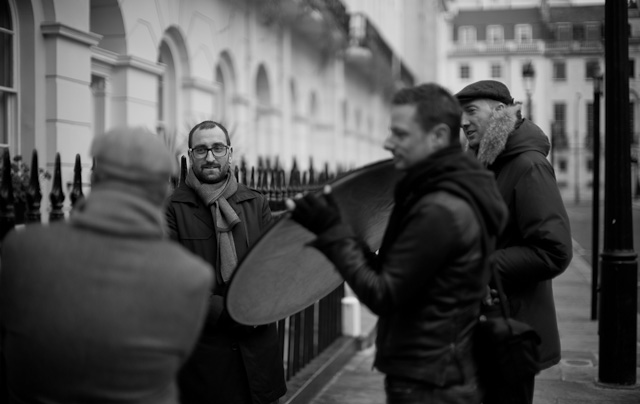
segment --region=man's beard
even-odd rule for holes
[[[210,166],[204,166],[199,168],[198,172],[193,171],[199,181],[203,184],[214,184],[222,182],[225,180],[229,172],[229,166],[227,163],[226,165]],[[214,168],[217,167],[220,171],[219,175],[214,179],[212,179],[204,174],[204,170],[210,168]]]

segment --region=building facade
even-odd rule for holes
[[[493,2],[468,0],[457,4],[451,10],[448,17],[451,42],[446,58],[448,67],[441,79],[455,92],[469,83],[484,79],[494,79],[504,82],[510,89],[515,99],[523,104],[523,114],[540,126],[551,139],[553,147],[549,157],[554,165],[558,182],[565,200],[578,202],[592,198],[594,117],[593,112],[595,77],[605,73],[603,34],[604,30],[604,4],[580,4],[567,1],[551,1],[541,0],[524,2],[506,1]],[[640,21],[637,9],[629,9],[631,31],[629,42],[630,126],[633,136],[632,152],[637,156],[638,132],[638,91],[640,87],[635,66],[640,50]],[[604,157],[604,99],[607,95],[604,86],[600,107],[600,127],[601,161]],[[632,165],[635,192],[638,187],[638,163]],[[604,178],[604,165],[601,164],[600,177]]]
[[[186,153],[186,134],[195,123],[210,118],[224,123],[231,131],[235,157],[255,166],[259,157],[277,158],[283,168],[290,168],[294,156],[303,170],[313,163],[317,170],[326,162],[331,169],[350,168],[388,157],[381,145],[388,132],[389,99],[397,87],[435,79],[436,70],[423,68],[420,57],[425,51],[424,44],[393,32],[383,32],[370,17],[390,3],[380,0],[359,6],[335,0],[0,0],[0,145],[14,154],[29,156],[34,148],[39,152],[41,165],[52,166],[57,151],[62,157],[64,183],[71,180],[71,168],[76,154],[80,154],[84,166],[89,168],[88,149],[94,136],[119,125],[141,125],[156,130],[177,155]],[[384,10],[387,17],[382,27],[420,26],[421,37],[435,37],[435,27],[422,22],[434,15],[425,11],[442,7],[442,0],[413,0]]]

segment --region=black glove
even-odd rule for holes
[[[319,195],[310,193],[303,197],[295,200],[295,208],[292,212],[292,218],[297,222],[315,234],[319,234],[340,222],[341,220],[339,209],[329,190],[325,190],[325,194]]]

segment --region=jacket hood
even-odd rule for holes
[[[399,201],[412,199],[411,195],[415,195],[416,198],[431,192],[440,191],[449,192],[467,201],[474,209],[479,217],[483,221],[489,236],[496,237],[506,225],[507,217],[507,208],[497,187],[493,173],[487,170],[473,157],[461,151],[459,147],[449,147],[435,153],[423,164],[411,170],[407,175],[398,185],[395,198]]]
[[[502,152],[496,160],[498,161],[504,158],[509,158],[527,151],[537,151],[546,157],[550,151],[550,143],[548,138],[540,128],[529,120],[523,119],[517,124],[515,129],[508,138],[506,143]]]

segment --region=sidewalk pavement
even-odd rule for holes
[[[590,321],[591,299],[591,267],[580,254],[581,249],[574,243],[574,259],[566,271],[553,281],[556,308],[561,339],[562,353],[561,362],[555,366],[543,371],[537,376],[535,389],[534,404],[640,404],[640,368],[636,370],[637,382],[635,386],[626,388],[605,386],[598,383],[598,338],[597,321]],[[385,404],[383,384],[384,375],[372,368],[375,349],[372,345],[355,354],[344,367],[340,370],[309,404]],[[363,334],[375,332],[375,317],[363,306],[362,311]],[[640,318],[637,324],[640,338]],[[637,362],[640,367],[640,357]]]

